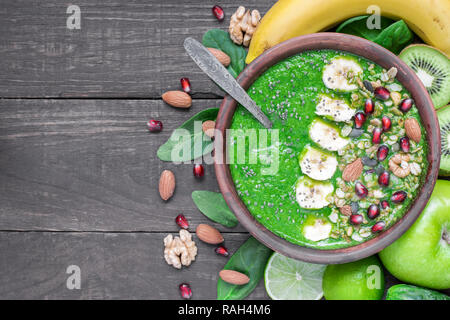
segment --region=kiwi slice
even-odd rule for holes
[[[440,175],[446,176],[450,176],[450,105],[442,108],[437,111],[438,118],[440,126],[441,136],[441,154],[440,171]]]
[[[450,60],[444,53],[432,47],[426,45],[417,44],[406,47],[400,54],[399,57],[409,66],[413,69],[424,85],[430,95],[436,109],[446,105],[450,100]]]

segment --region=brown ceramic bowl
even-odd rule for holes
[[[395,55],[377,44],[358,37],[335,33],[318,33],[298,37],[286,41],[266,51],[245,68],[237,80],[245,90],[265,71],[274,64],[298,53],[309,50],[326,49],[332,49],[349,52],[366,58],[387,69],[395,66],[398,70],[397,78],[411,94],[418,108],[426,133],[426,138],[429,148],[428,156],[429,166],[424,184],[418,195],[408,211],[393,226],[372,239],[358,245],[346,248],[330,250],[324,250],[312,249],[291,243],[273,233],[254,219],[238,195],[228,167],[223,158],[226,153],[226,144],[215,143],[216,157],[215,169],[220,189],[227,203],[243,226],[258,240],[275,251],[292,258],[314,263],[327,264],[343,263],[358,260],[377,253],[400,237],[416,220],[424,208],[431,194],[438,176],[440,157],[440,134],[438,120],[431,100],[425,88],[412,70]],[[229,127],[237,105],[236,101],[227,94],[222,102],[216,123],[216,128],[225,136],[225,130]],[[217,152],[218,148],[223,152]]]

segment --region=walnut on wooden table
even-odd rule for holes
[[[181,229],[178,236],[174,237],[170,234],[164,238],[164,244],[165,248],[164,253],[164,257],[167,263],[180,270],[182,266],[189,266],[193,260],[194,261],[197,254],[197,248],[195,243],[192,239],[192,235],[187,230]]]
[[[248,47],[250,43],[252,37],[259,23],[261,18],[260,14],[258,10],[246,11],[245,7],[240,6],[236,11],[231,17],[230,21],[229,30],[230,37],[234,43]]]

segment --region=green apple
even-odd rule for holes
[[[388,271],[400,280],[421,286],[436,289],[445,289],[450,288],[450,181],[438,180],[429,202],[420,216],[410,229],[400,238],[379,253],[382,262]]]

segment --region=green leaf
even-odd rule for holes
[[[226,203],[221,193],[219,193],[208,191],[194,191],[192,194],[192,198],[194,202],[200,211],[206,216],[213,221],[221,224],[229,228],[234,227],[239,223],[237,219]]]
[[[397,54],[405,47],[412,42],[414,34],[409,29],[407,25],[403,20],[395,21],[381,16],[380,23],[381,28],[377,29],[369,29],[367,26],[367,21],[370,16],[364,15],[366,16],[358,16],[350,19],[342,23],[335,31],[338,32],[349,34],[365,38],[376,43]]]
[[[202,111],[193,116],[174,131],[168,141],[161,145],[157,152],[159,159],[163,161],[169,161],[180,162],[189,161],[200,157],[212,151],[213,143],[209,137],[205,135],[201,129],[201,125],[196,131],[193,123],[196,121],[202,122],[208,120],[215,120],[219,109],[217,108],[210,108]],[[202,147],[194,147],[194,145]],[[184,149],[187,152],[183,152]]]
[[[399,20],[382,31],[377,37],[374,41],[378,44],[395,53],[396,54],[400,53],[401,50],[412,42],[414,35],[410,30],[407,25],[403,20]]]
[[[250,279],[249,283],[242,285],[233,285],[225,282],[219,277],[217,287],[217,296],[218,300],[236,300],[245,298],[253,291],[263,277],[266,264],[273,251],[260,243],[255,238],[251,237],[233,254],[225,266],[224,269],[237,271],[246,274]]]
[[[218,29],[211,29],[206,32],[203,37],[202,42],[205,47],[214,48],[221,50],[229,56],[231,60],[230,64],[227,68],[230,73],[236,78],[239,74],[245,67],[245,60],[247,53],[245,49],[241,46],[236,45],[230,38],[228,32]]]

